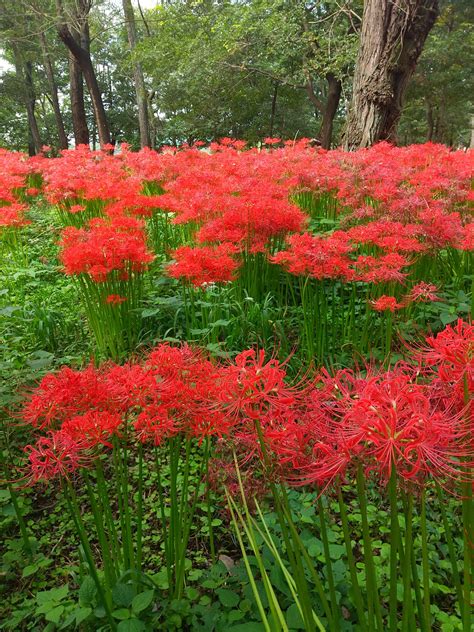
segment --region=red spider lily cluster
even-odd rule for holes
[[[0,228],[14,227],[19,227],[30,223],[28,219],[25,215],[27,207],[22,201],[25,194],[30,195],[34,195],[37,191],[30,189],[26,192],[26,178],[31,172],[31,167],[25,155],[0,148]]]
[[[437,285],[421,282],[414,285],[406,295],[402,299],[399,303],[395,296],[382,295],[377,299],[370,301],[373,309],[377,311],[388,311],[393,312],[406,307],[413,303],[422,303],[440,301],[439,297],[437,293]]]
[[[437,336],[427,338],[427,348],[416,353],[419,363],[399,365],[392,370],[340,370],[333,374],[324,371],[297,384],[289,384],[284,365],[275,359],[266,360],[264,351],[245,350],[231,362],[217,363],[187,345],[178,348],[163,344],[152,350],[143,361],[123,365],[109,364],[77,370],[66,368],[45,377],[30,396],[22,411],[22,419],[42,433],[36,444],[25,447],[29,463],[28,476],[31,482],[69,475],[75,470],[90,463],[99,452],[119,441],[158,445],[180,433],[201,441],[208,437],[217,437],[221,446],[233,447],[248,460],[255,458],[270,461],[272,473],[296,484],[314,483],[325,488],[337,479],[347,479],[359,465],[369,474],[388,480],[393,467],[401,479],[418,482],[434,476],[444,484],[467,475],[464,464],[473,458],[472,418],[467,412],[466,400],[474,385],[474,327],[460,320],[454,327],[449,326]]]
[[[73,275],[83,274],[87,275],[94,281],[98,282],[105,281],[112,272],[117,271],[121,274],[121,278],[126,279],[130,271],[139,272],[145,270],[154,257],[147,249],[146,239],[142,222],[131,217],[121,217],[110,219],[95,218],[89,222],[87,229],[82,228],[68,227],[63,231],[61,245],[61,258],[66,274]]]
[[[171,252],[170,275],[198,285],[211,282],[227,282],[235,278],[244,257],[262,252],[271,263],[279,264],[292,274],[367,283],[403,282],[412,266],[421,258],[435,255],[442,249],[472,250],[474,230],[470,211],[473,195],[471,187],[473,152],[451,151],[440,145],[429,144],[398,148],[382,143],[366,150],[350,153],[341,150],[325,151],[311,147],[307,140],[282,142],[277,139],[268,139],[263,149],[245,149],[245,142],[224,138],[203,152],[201,145],[164,148],[159,154],[148,149],[133,153],[124,144],[119,155],[82,148],[63,152],[59,158],[35,158],[30,164],[16,154],[2,152],[0,159],[7,164],[6,184],[0,181],[0,199],[15,203],[11,193],[15,187],[24,185],[24,176],[30,170],[41,171],[44,179],[43,191],[47,199],[60,208],[67,223],[90,230],[85,223],[95,216],[116,219],[130,217],[149,218],[159,216],[171,219],[172,224],[189,226],[194,243]],[[311,212],[301,201],[301,194],[315,200],[328,195],[334,200],[339,230],[319,235],[305,232]]]
[[[226,244],[219,244],[215,246],[204,246],[198,249],[187,246],[181,247],[174,251],[174,255],[176,262],[169,268],[169,276],[176,278],[185,278],[196,286],[201,286],[207,283],[229,282],[235,279],[237,270],[239,265],[235,257],[237,250],[234,246]]]

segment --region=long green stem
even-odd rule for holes
[[[409,632],[413,614],[413,603],[411,589],[411,561],[413,544],[412,539],[413,499],[412,494],[407,495],[405,510],[405,536],[404,557],[402,565],[403,581],[403,605],[402,628],[402,632]]]
[[[291,511],[288,502],[283,484],[279,491],[275,484],[271,481],[270,486],[275,504],[275,508],[278,516],[281,529],[290,563],[294,576],[297,580],[303,612],[303,621],[310,631],[314,624],[311,604],[310,593],[301,556],[298,550],[294,535],[296,531],[291,515]],[[259,420],[255,420],[255,425],[262,453],[263,461],[267,472],[271,474],[271,464],[266,446],[262,428]],[[288,510],[285,512],[285,505]]]
[[[422,556],[423,589],[423,603],[426,625],[428,631],[431,632],[430,589],[430,583],[429,560],[427,527],[426,504],[426,490],[424,486],[421,492],[421,512],[420,516],[421,528]]]
[[[137,492],[138,496],[137,501],[137,541],[136,562],[138,574],[141,572],[142,563],[143,517],[143,447],[141,443],[138,446],[138,488]]]
[[[463,632],[467,632],[471,630],[473,597],[472,592],[472,586],[474,571],[474,513],[473,490],[472,482],[470,482],[472,471],[472,463],[465,463],[465,469],[467,474],[466,481],[462,486],[463,501],[462,506],[463,534],[464,547],[463,566],[464,599],[463,614]],[[470,410],[469,406],[471,395],[469,388],[467,372],[465,372],[463,380],[464,392],[464,401],[467,410]]]
[[[370,629],[376,629],[380,632],[382,632],[383,627],[379,594],[377,584],[376,571],[373,557],[372,544],[368,519],[367,503],[364,474],[362,465],[359,465],[357,472],[357,482],[358,498],[361,511],[362,525],[364,548],[364,556],[366,569],[368,600],[368,611],[369,625]]]
[[[100,581],[92,552],[86,532],[83,525],[82,518],[77,502],[75,492],[70,482],[66,481],[63,486],[65,493],[66,501],[78,535],[92,577],[97,589],[100,598],[103,604],[111,629],[115,631],[117,627],[111,611],[111,592],[104,592],[101,581]]]
[[[326,571],[329,588],[331,606],[336,630],[340,630],[339,623],[339,619],[337,615],[339,610],[338,606],[331,558],[330,553],[326,521],[321,496],[318,495],[317,503],[321,537],[322,539],[326,565]]]
[[[445,507],[445,500],[443,496],[441,488],[436,481],[436,489],[439,502],[439,506],[445,534],[451,566],[452,575],[461,614],[464,610],[463,591],[458,566],[458,559],[455,550],[454,542]]]
[[[358,617],[358,622],[362,630],[367,630],[367,624],[364,605],[359,583],[355,561],[353,553],[351,537],[345,503],[340,485],[339,485],[338,494],[338,498],[341,521],[349,567],[351,579],[351,585]]]
[[[389,628],[390,632],[396,632],[398,627],[398,622],[397,618],[398,606],[397,586],[398,580],[398,558],[400,549],[399,542],[400,537],[398,517],[397,488],[397,478],[395,466],[393,463],[389,484],[390,514],[390,523],[391,527],[390,534],[390,582],[389,605]]]
[[[110,550],[111,549],[109,541],[104,528],[103,519],[103,515],[100,510],[86,470],[84,470],[84,478],[93,516],[98,539],[101,551],[104,568],[104,572],[107,583],[108,590],[111,590],[115,583],[116,578],[115,571]]]

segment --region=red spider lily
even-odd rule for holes
[[[159,446],[167,439],[178,434],[181,429],[177,424],[175,418],[169,416],[169,412],[165,404],[158,404],[150,406],[145,410],[139,414],[133,425],[138,440],[143,443],[147,443],[151,441],[155,446]]]
[[[359,225],[348,230],[347,234],[355,243],[362,244],[372,244],[382,249],[387,252],[411,253],[418,253],[427,250],[425,246],[419,239],[422,230],[420,225],[414,224],[405,224],[388,220],[377,220],[366,224]]]
[[[101,151],[91,151],[88,147],[83,145],[71,150],[62,151],[59,158],[44,160],[41,164],[45,182],[45,192],[49,201],[53,203],[61,203],[65,200],[71,200],[75,203],[80,203],[84,200],[102,200],[109,201],[128,193],[132,190],[139,194],[141,184],[140,179],[132,175],[126,168],[124,155],[117,156]]]
[[[460,249],[467,251],[474,251],[474,222],[469,224],[464,227],[464,236],[459,246]]]
[[[169,276],[176,278],[184,279],[196,286],[200,286],[209,283],[223,283],[231,281],[235,278],[239,264],[234,257],[235,249],[225,244],[214,246],[203,246],[196,248],[185,246],[179,248],[172,253],[174,261],[169,266],[167,272]]]
[[[468,394],[472,394],[474,390],[474,325],[459,319],[454,326],[449,325],[441,332],[435,336],[426,337],[427,348],[418,352],[418,356],[426,366],[432,370],[436,370],[439,378],[444,383],[457,386],[461,393],[466,389]]]
[[[140,442],[158,445],[179,434],[200,440],[215,435],[245,454],[246,464],[255,459],[263,459],[266,475],[286,478],[292,484],[317,483],[322,489],[337,479],[349,477],[361,463],[368,476],[372,471],[387,481],[394,466],[400,478],[421,483],[432,477],[444,484],[452,479],[466,479],[465,461],[472,458],[473,446],[469,439],[470,421],[459,407],[456,390],[448,393],[442,382],[457,385],[467,375],[472,375],[472,326],[460,321],[455,328],[449,327],[436,338],[430,339],[431,351],[423,356],[438,372],[420,373],[419,368],[401,364],[391,371],[379,372],[369,368],[363,373],[343,369],[332,375],[324,370],[314,380],[288,385],[285,365],[272,358],[266,360],[264,351],[247,350],[225,364],[214,364],[201,352],[186,346],[159,345],[143,360],[121,366],[110,363],[98,368],[88,367],[81,371],[64,368],[55,375],[46,376],[27,401],[22,413],[24,419],[39,429],[55,428],[34,446],[28,446],[33,481],[56,475],[67,475],[75,468],[91,461],[93,448],[110,446],[113,435],[124,441],[129,435],[120,429],[128,423]]]
[[[470,448],[466,442],[470,430],[460,414],[453,414],[453,400],[447,407],[436,397],[432,397],[430,384],[417,384],[414,380],[416,374],[412,371],[404,372],[399,368],[391,372],[362,376],[346,371],[338,372],[334,378],[323,375],[308,410],[299,423],[294,425],[292,437],[282,440],[284,460],[293,464],[288,478],[294,483],[304,484],[313,481],[324,487],[339,477],[344,477],[350,468],[362,463],[366,472],[374,471],[388,481],[393,466],[401,478],[423,482],[428,476],[442,481],[466,477],[460,460],[470,454]],[[274,453],[279,454],[279,441],[273,443]]]
[[[348,255],[352,251],[352,247],[346,234],[341,231],[337,231],[328,237],[316,237],[306,233],[299,235],[294,235],[288,238],[289,249],[278,253],[271,258],[271,262],[283,265],[287,270],[293,274],[310,276],[317,279],[328,278],[349,280],[353,277],[352,262]]]
[[[424,282],[420,282],[412,287],[405,300],[411,302],[424,302],[439,301],[440,299],[437,293],[438,289],[436,285]]]
[[[372,307],[375,311],[388,311],[393,312],[400,309],[404,307],[404,303],[399,303],[395,297],[391,296],[384,295],[379,298],[375,300],[371,300],[370,303]]]
[[[402,282],[408,273],[401,270],[409,265],[408,259],[396,253],[391,253],[377,257],[362,255],[358,257],[354,264],[356,269],[355,278],[358,280],[369,283],[383,283],[393,281]]]
[[[108,295],[106,298],[106,303],[115,305],[120,304],[126,301],[127,301],[127,297],[124,297],[119,295],[111,294],[113,295]]]
[[[110,389],[101,379],[100,373],[94,367],[90,366],[82,370],[74,370],[67,367],[62,368],[57,374],[48,374],[41,381],[39,385],[32,393],[22,411],[22,417],[25,422],[40,429],[54,427],[69,417],[86,412],[92,408],[103,408],[110,404],[112,398]]]
[[[28,471],[28,478],[30,483],[34,484],[40,481],[47,481],[57,477],[65,478],[69,478],[70,474],[79,468],[87,465],[89,461],[87,456],[84,451],[85,443],[74,439],[68,434],[60,431],[39,438],[36,444],[26,446],[24,450],[28,457],[29,464]]]
[[[5,227],[18,227],[27,225],[32,222],[25,217],[25,212],[27,208],[26,204],[13,203],[6,206],[0,206],[0,228]]]
[[[112,437],[119,434],[119,429],[123,423],[123,419],[119,414],[106,411],[95,410],[91,410],[81,415],[77,415],[67,419],[61,426],[61,432],[69,436],[89,449],[99,445],[113,447],[110,442]]]
[[[240,443],[248,446],[247,451],[248,458],[256,452],[260,453],[262,447],[259,443],[262,439],[255,425],[256,421],[265,434],[267,429],[280,427],[296,418],[298,399],[302,396],[297,387],[289,385],[285,382],[286,374],[284,366],[275,359],[265,360],[265,351],[248,350],[236,356],[235,361],[221,369],[221,382],[216,394],[216,399],[233,434]]]
[[[118,218],[110,220],[97,219],[90,221],[88,229],[67,228],[63,231],[61,244],[62,250],[60,257],[67,275],[87,274],[94,282],[104,282],[112,271],[120,271],[127,274],[129,270],[136,272],[142,272],[155,257],[147,250],[146,239],[141,223],[131,218]]]
[[[68,208],[68,212],[72,213],[73,214],[79,213],[84,211],[86,207],[84,205],[78,204],[73,204]]]
[[[398,475],[407,479],[429,476],[443,478],[460,476],[460,459],[465,453],[464,441],[466,437],[467,429],[461,418],[448,409],[436,410],[430,397],[429,386],[414,383],[412,374],[404,374],[398,370],[368,379],[362,388],[357,388],[350,400],[338,403],[341,415],[340,421],[341,425],[340,432],[348,443],[362,444],[363,450],[359,455],[366,468],[373,468],[388,479],[394,466]]]

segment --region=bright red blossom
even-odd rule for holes
[[[370,301],[372,308],[376,311],[388,311],[393,312],[404,307],[403,303],[399,303],[395,297],[391,296],[384,295],[379,298],[375,300]]]

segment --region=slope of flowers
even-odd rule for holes
[[[297,204],[298,196],[311,194],[313,200],[330,194],[335,200],[339,227],[344,229],[344,239],[340,239],[340,250],[331,239],[326,247],[324,236],[314,243],[315,252],[310,258],[322,259],[322,249],[348,256],[349,251],[370,247],[385,254],[395,251],[407,257],[414,257],[424,253],[434,254],[442,248],[472,249],[471,217],[473,160],[473,152],[450,151],[443,146],[430,144],[399,148],[382,143],[370,149],[348,154],[340,150],[326,152],[311,147],[304,141],[286,144],[280,148],[272,144],[266,149],[244,149],[241,142],[225,138],[221,144],[213,143],[207,152],[196,148],[166,149],[160,153],[144,150],[134,154],[124,145],[119,155],[82,148],[63,152],[61,157],[34,159],[34,169],[41,169],[44,179],[44,192],[48,200],[62,208],[73,224],[79,215],[84,222],[92,216],[125,214],[149,217],[155,213],[173,213],[173,224],[191,224],[196,247],[226,243],[243,252],[274,252],[285,235],[304,231],[309,219]],[[2,162],[7,163],[2,184],[2,199],[13,203],[12,191],[22,183],[22,178],[30,168],[24,158],[10,152],[2,152]],[[298,243],[290,240],[287,251],[298,256]],[[178,260],[191,255],[179,251]]]
[[[54,206],[64,227],[60,257],[66,272],[90,283],[83,298],[88,305],[107,302],[110,295],[140,297],[133,287],[91,287],[90,282],[104,284],[111,270],[146,270],[154,255],[156,262],[165,262],[168,275],[200,289],[210,283],[235,284],[240,298],[246,294],[260,300],[269,291],[303,309],[306,345],[310,356],[321,360],[326,352],[321,342],[316,346],[311,333],[319,322],[328,324],[328,310],[341,313],[343,285],[376,311],[394,312],[415,302],[408,299],[423,282],[441,288],[451,282],[458,290],[472,272],[473,227],[472,214],[472,182],[474,152],[452,151],[441,145],[428,144],[397,149],[385,143],[353,153],[317,150],[304,141],[283,143],[271,138],[265,147],[246,149],[243,142],[225,138],[206,147],[165,148],[159,153],[146,150],[134,153],[125,144],[119,154],[80,147],[53,158],[39,157],[27,161],[24,156],[3,151],[1,159],[5,162],[3,224],[22,225],[26,208],[16,192],[26,187],[26,175],[40,172],[43,179],[42,195]],[[344,314],[344,331],[333,331],[334,340],[356,340],[356,309],[350,304],[352,312]],[[127,313],[140,307],[137,302],[114,312],[118,329],[132,329]],[[368,335],[362,332],[357,343],[360,352],[368,352]],[[93,328],[103,339],[106,335],[97,322]],[[382,334],[389,346],[391,333]]]

